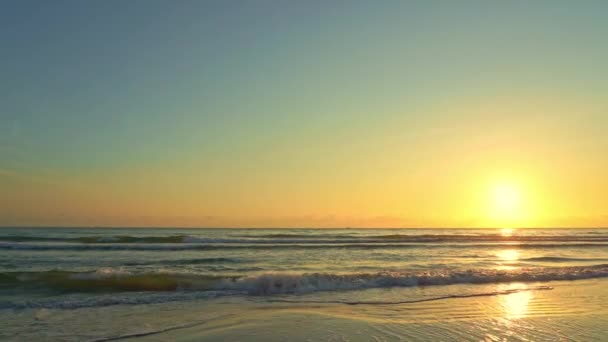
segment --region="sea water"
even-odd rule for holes
[[[18,340],[24,337],[63,340],[98,340],[188,328],[182,325],[194,324],[262,306],[267,313],[287,308],[322,308],[321,313],[333,312],[334,320],[343,310],[334,307],[358,306],[357,313],[367,313],[365,321],[377,319],[385,323],[404,318],[403,307],[418,320],[443,301],[460,299],[477,300],[487,296],[511,298],[529,292],[542,293],[553,289],[555,284],[573,284],[608,277],[608,230],[599,229],[224,229],[144,229],[0,228],[0,315],[5,326],[0,333],[2,340]],[[451,318],[460,317],[469,310],[454,312]],[[285,331],[280,335],[263,335],[286,338],[291,331]],[[161,310],[167,314],[154,318],[153,312]],[[37,329],[57,319],[42,332]],[[544,316],[552,313],[539,307]]]

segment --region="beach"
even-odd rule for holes
[[[245,306],[234,306],[235,315],[210,321],[203,324],[147,337],[141,340],[218,341],[234,340],[283,341],[444,341],[552,341],[558,340],[587,341],[598,341],[605,338],[605,328],[608,323],[608,313],[604,304],[607,299],[606,280],[576,282],[556,282],[552,284],[553,290],[545,291],[522,292],[513,294],[470,298],[449,299],[432,303],[389,305],[363,305],[359,306],[283,304],[278,307],[252,303]],[[487,286],[478,288],[481,293],[490,290]]]
[[[344,305],[340,304],[306,304],[307,297],[289,298],[296,303],[273,303],[260,298],[242,298],[202,300],[133,306],[124,305],[66,310],[27,309],[14,313],[2,312],[2,320],[6,326],[2,340],[106,341],[119,339],[129,341],[420,341],[599,341],[605,338],[605,328],[608,323],[608,312],[605,304],[608,299],[608,279],[551,282],[538,284],[481,285],[453,285],[442,291],[482,293],[510,288],[524,289],[550,285],[550,290],[532,290],[508,294],[449,299],[409,304]],[[349,294],[356,297],[395,298],[408,297],[406,289],[385,289],[368,293]],[[431,298],[437,289],[421,290]]]

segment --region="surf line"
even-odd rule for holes
[[[410,304],[424,302],[434,301],[457,298],[463,298],[480,297],[491,296],[506,295],[520,292],[540,290],[553,290],[553,287],[547,286],[537,286],[539,287],[520,289],[513,289],[493,292],[462,295],[451,295],[431,298],[403,301],[305,301],[283,300],[272,300],[269,302],[294,303],[298,303],[305,304],[303,303],[320,304],[333,304],[356,305],[389,305]]]
[[[182,325],[177,326],[173,326],[162,329],[122,335],[101,338],[90,340],[88,342],[100,342],[115,341],[134,338],[143,337],[160,334],[176,330],[185,329],[206,324],[207,324],[214,320],[227,318],[227,317],[234,316],[230,314],[218,317],[211,320],[198,321]]]

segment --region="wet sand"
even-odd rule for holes
[[[398,340],[417,341],[504,341],[554,341],[559,340],[598,341],[606,338],[606,328],[608,324],[608,279],[579,281],[552,282],[543,285],[551,286],[553,290],[531,290],[499,295],[456,298],[411,304],[383,305],[301,304],[297,305],[285,304],[282,308],[251,305],[235,309],[234,316],[220,321],[165,333],[143,339],[149,341],[169,340],[186,341],[352,341],[394,341]],[[520,284],[492,285],[501,288],[519,288]],[[490,286],[472,286],[484,291]]]

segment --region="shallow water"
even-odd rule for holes
[[[294,324],[287,316],[306,325],[321,319],[323,328],[313,339],[330,340],[336,336],[352,339],[374,336],[379,339],[424,339],[427,324],[452,335],[436,335],[436,339],[472,338],[493,339],[491,331],[487,336],[478,333],[490,319],[501,318],[500,322],[524,320],[535,326],[556,324],[544,321],[552,317],[588,317],[582,324],[607,323],[602,301],[607,299],[600,285],[608,275],[608,229],[523,229],[519,230],[407,229],[278,230],[244,229],[56,229],[0,229],[0,313],[4,327],[0,335],[3,340],[31,335],[33,339],[68,340],[90,340],[171,329],[161,335],[219,338],[258,336],[260,340],[313,336],[286,328]],[[475,333],[455,322],[472,321],[481,322]],[[521,339],[543,340],[542,336],[518,330]],[[586,339],[584,333],[574,328],[563,333]],[[333,328],[345,330],[339,335],[323,335]],[[403,324],[411,331],[419,329],[418,335],[406,335]],[[361,332],[358,336],[350,326],[356,321]],[[548,327],[546,339],[557,336]],[[270,324],[267,320],[283,322],[281,327]],[[588,329],[589,337],[599,332]],[[217,325],[225,328],[201,328]],[[156,335],[139,337],[154,339]]]

